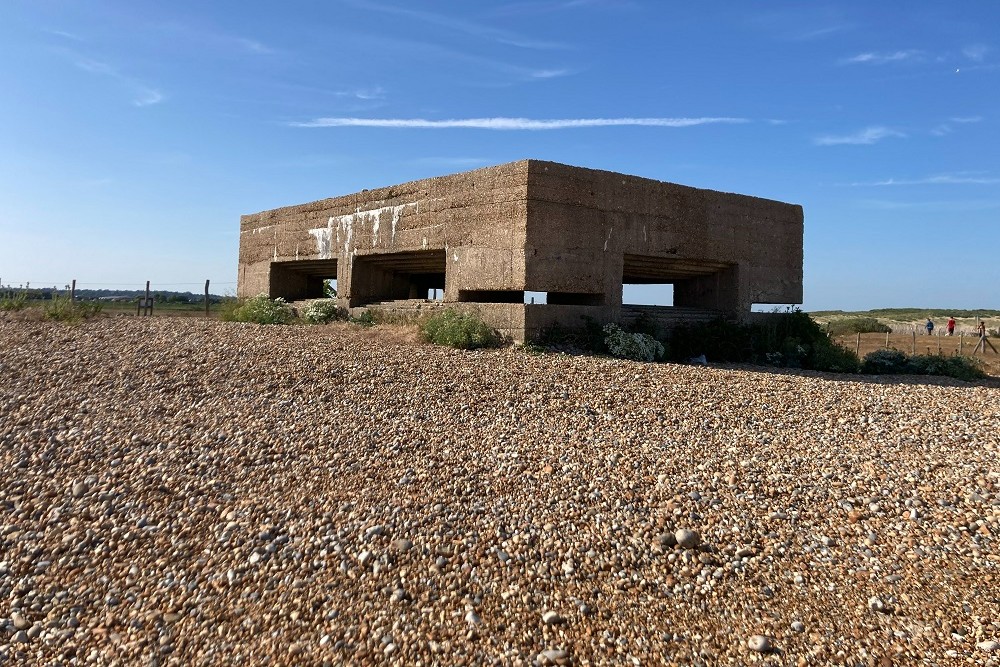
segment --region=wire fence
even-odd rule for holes
[[[47,280],[39,281],[6,281],[0,278],[0,300],[12,297],[46,302],[67,298],[73,303],[80,301],[95,302],[106,304],[134,303],[136,315],[152,316],[156,303],[162,307],[167,304],[185,308],[203,305],[205,316],[210,316],[211,304],[217,304],[235,292],[236,281],[224,281],[214,282],[208,279],[202,282],[172,282],[154,283],[148,280],[138,284],[128,283],[82,282],[73,279],[68,282]],[[221,286],[231,294],[212,294],[210,290],[213,285],[217,289]],[[191,286],[196,289],[177,289]]]

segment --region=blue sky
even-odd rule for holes
[[[255,2],[6,0],[0,26],[0,281],[13,284],[136,287],[151,279],[155,287],[199,290],[207,277],[216,292],[235,291],[239,215],[528,157],[799,203],[805,208],[805,309],[855,309],[898,306],[1000,308],[1000,4],[992,0],[961,2],[672,2],[645,0],[580,0]]]

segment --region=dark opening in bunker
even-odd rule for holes
[[[466,302],[489,303],[524,303],[525,295],[524,291],[520,290],[459,290],[459,302]]]
[[[604,295],[599,293],[552,291],[547,292],[541,291],[525,291],[523,301],[526,304],[534,304],[539,305],[543,304],[562,305],[602,306],[605,302]]]
[[[337,259],[327,260],[309,260],[272,262],[270,274],[269,297],[274,298],[281,297],[289,301],[305,299],[323,298],[328,295],[325,292],[325,281],[331,281],[336,288],[337,274]]]
[[[388,301],[426,299],[433,289],[443,291],[445,287],[446,253],[443,249],[394,253],[383,253],[355,256],[352,261],[350,306],[355,307]]]
[[[647,309],[654,306],[720,311],[735,310],[736,280],[736,267],[729,263],[715,261],[669,257],[661,257],[625,254],[623,266],[623,306],[640,306]]]

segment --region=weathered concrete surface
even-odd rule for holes
[[[320,296],[323,278],[336,278],[341,306],[352,307],[403,299],[425,298],[429,289],[443,290],[444,303],[475,303],[488,321],[519,341],[556,322],[573,327],[584,314],[602,322],[622,319],[622,284],[673,284],[675,306],[747,318],[753,303],[801,303],[803,218],[801,206],[741,195],[713,191],[532,159],[453,175],[428,179],[241,217],[238,293],[241,297],[262,293],[294,299]],[[524,291],[546,292],[548,304],[524,304]]]

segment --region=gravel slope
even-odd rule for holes
[[[0,654],[19,664],[525,664],[956,664],[1000,664],[1000,389],[953,382],[923,383],[637,363],[506,350],[468,353],[402,342],[352,326],[270,327],[186,320],[120,318],[68,325],[0,320],[0,455],[3,516],[0,534]]]

